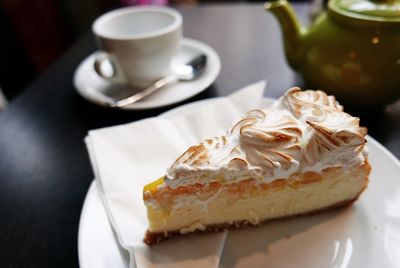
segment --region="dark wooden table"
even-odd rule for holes
[[[77,241],[79,218],[86,193],[93,177],[92,171],[83,139],[89,130],[133,121],[161,113],[173,107],[146,111],[118,111],[98,107],[82,99],[75,91],[72,83],[73,73],[80,62],[96,49],[92,36],[88,33],[46,73],[9,105],[8,109],[0,114],[0,267],[78,267]],[[206,98],[226,95],[247,84],[264,79],[268,79],[267,96],[278,97],[290,86],[301,83],[301,78],[291,71],[285,61],[278,24],[272,16],[265,13],[261,4],[249,5],[243,4],[211,5],[195,7],[179,7],[184,19],[184,35],[205,42],[217,50],[222,62],[222,70],[216,81],[209,89],[184,103]],[[370,135],[379,141],[398,157],[400,157],[400,102],[388,107],[380,113],[363,117],[362,122],[370,128]],[[309,4],[296,4],[295,7],[304,22],[308,20]]]

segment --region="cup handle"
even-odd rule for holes
[[[105,52],[101,52],[100,54],[96,55],[94,63],[94,68],[97,74],[102,77],[106,79],[114,79],[116,76],[116,69],[111,59],[110,58],[109,54]],[[109,72],[108,74],[104,72],[102,66],[104,66],[107,62],[111,68],[111,75]]]

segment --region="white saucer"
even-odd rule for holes
[[[182,39],[182,46],[174,62],[186,62],[198,54],[203,53],[207,56],[207,67],[204,73],[198,79],[188,82],[183,82],[169,85],[139,102],[123,107],[123,109],[134,110],[148,109],[161,107],[173,104],[189,98],[203,91],[213,83],[220,71],[221,65],[219,57],[213,48],[199,41],[187,38]],[[86,99],[96,104],[103,106],[107,106],[107,92],[112,92],[114,96],[116,92],[129,90],[127,86],[113,84],[109,81],[102,78],[94,71],[93,64],[95,56],[98,52],[94,52],[81,63],[76,70],[74,77],[74,85],[78,93]]]

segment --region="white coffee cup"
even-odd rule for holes
[[[99,17],[94,23],[92,29],[96,37],[102,52],[97,54],[94,64],[94,68],[98,75],[115,83],[119,83],[126,84],[133,88],[142,89],[170,72],[173,60],[179,50],[182,33],[182,17],[176,10],[165,7],[129,7],[115,10],[107,13]]]

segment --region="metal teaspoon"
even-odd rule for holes
[[[178,66],[174,72],[160,79],[147,88],[142,91],[131,96],[123,99],[111,102],[109,104],[110,107],[115,107],[119,108],[136,102],[148,96],[163,87],[169,84],[174,83],[178,81],[190,81],[195,79],[205,71],[207,64],[207,58],[204,54],[200,54],[202,55],[197,56],[184,65]]]

